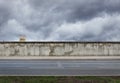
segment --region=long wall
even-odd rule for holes
[[[120,54],[120,43],[118,42],[0,42],[0,56],[119,56]]]

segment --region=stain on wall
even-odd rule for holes
[[[117,43],[107,42],[24,42],[26,43],[22,42],[0,42],[0,56],[119,56],[120,54],[120,43],[116,42]]]

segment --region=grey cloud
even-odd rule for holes
[[[0,6],[0,26],[2,26],[2,24],[3,24],[9,19],[10,15],[10,13],[8,9],[2,6]]]
[[[16,40],[19,34],[24,34],[27,36],[28,40],[74,40],[78,41],[83,40],[91,40],[95,41],[102,40],[117,40],[119,37],[120,28],[118,24],[120,23],[119,21],[120,11],[120,0],[71,0],[12,0],[11,2],[8,0],[0,0],[0,33],[0,40]],[[108,21],[108,20],[112,20],[113,21]],[[100,22],[103,21],[105,22]]]
[[[81,20],[89,20],[95,17],[100,16],[104,13],[112,14],[117,13],[119,13],[120,11],[120,1],[118,0],[115,1],[111,0],[88,0],[90,1],[86,0],[82,0],[82,3],[81,0],[74,0],[74,3],[73,0],[71,0],[71,3],[66,2],[63,7],[61,4],[57,9],[58,9],[58,11],[64,12],[64,11],[66,12],[66,16],[64,17],[68,17],[65,19],[69,22],[70,21],[72,22],[73,20],[73,22]]]
[[[58,36],[50,37],[52,41],[54,39],[61,40],[75,40],[80,41],[78,40],[87,41],[108,41],[117,40],[115,41],[119,40],[118,41],[120,40],[119,36],[120,38],[119,31],[120,33],[120,28],[119,24],[120,20],[120,14],[118,15],[106,15],[103,17],[97,17],[93,19],[83,23],[83,22],[80,21],[76,23],[64,24],[53,33],[55,35],[56,35]]]
[[[112,1],[114,0],[88,0],[90,1],[86,0],[62,0],[58,1],[54,0],[47,1],[43,0],[31,0],[30,2],[34,8],[40,10],[38,9],[44,8],[42,9],[47,8],[44,10],[48,10],[47,11],[51,9],[52,7],[53,9],[53,13],[62,13],[64,18],[69,22],[69,21],[73,21],[73,22],[78,20],[82,20],[91,19],[95,17],[100,15],[101,13],[105,12],[111,14],[116,12],[120,12],[120,1],[118,0]]]

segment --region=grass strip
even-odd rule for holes
[[[14,77],[10,76],[5,76],[7,77],[0,77],[0,83],[120,83],[120,77],[93,77],[87,76],[89,77],[85,76],[87,77],[73,76],[67,76],[69,77],[65,76],[27,76],[29,77],[25,76],[12,76]]]

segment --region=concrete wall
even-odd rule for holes
[[[120,54],[120,43],[114,42],[115,43],[111,42],[68,42],[70,43],[66,42],[27,42],[23,43],[17,42],[0,42],[0,56],[119,56]]]

